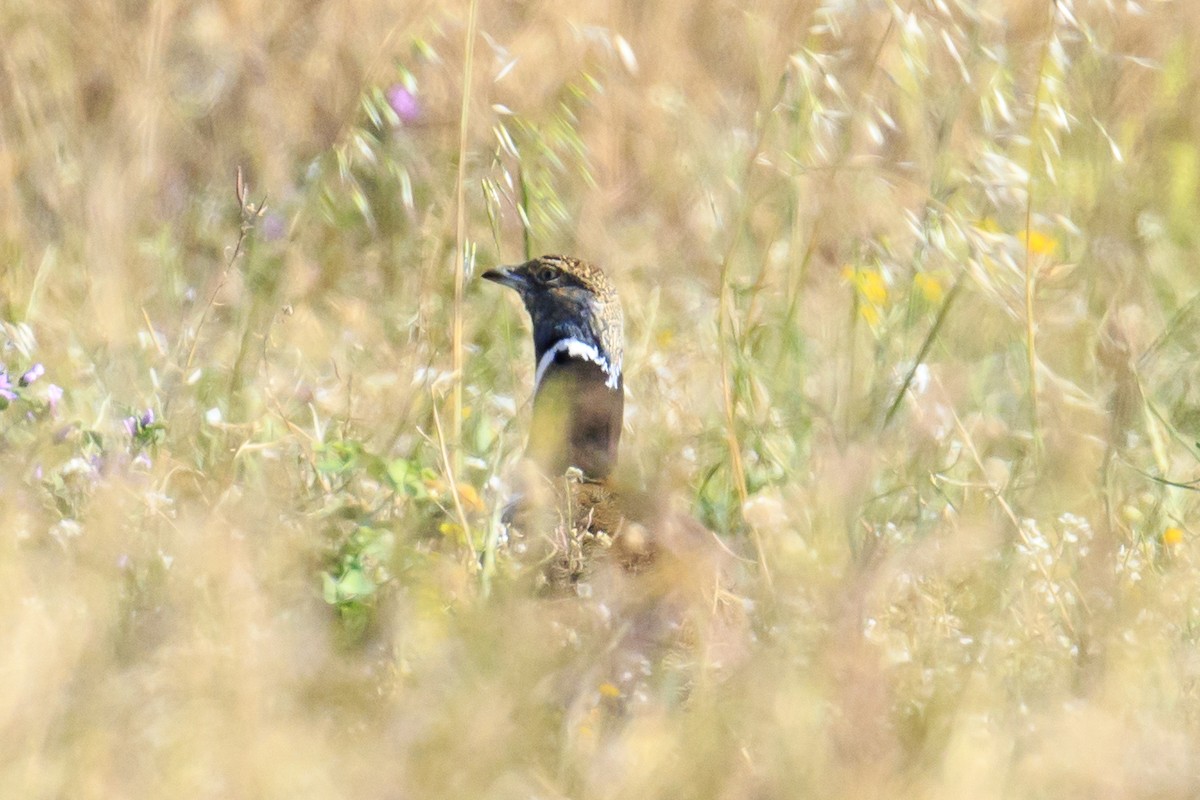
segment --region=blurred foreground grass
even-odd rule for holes
[[[0,437],[0,784],[11,797],[1195,797],[1200,791],[1200,575],[1197,546],[1200,440],[1200,138],[1200,6],[1183,2],[852,2],[479,4],[469,80],[463,82],[471,9],[416,2],[9,2],[0,9],[0,315],[3,325]],[[648,696],[629,717],[598,717],[614,686],[593,669],[608,641],[602,631],[577,630],[479,565],[509,464],[521,448],[532,368],[518,307],[472,279],[483,266],[560,250],[604,264],[622,290],[628,322],[626,463],[671,485],[740,552],[762,555],[737,588],[753,609],[754,645],[733,673],[694,682],[686,701]],[[455,301],[455,266],[467,263],[463,298]]]

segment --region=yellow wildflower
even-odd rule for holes
[[[887,301],[887,287],[880,272],[876,270],[865,269],[857,271],[856,285],[864,300],[875,306],[883,306]]]
[[[609,698],[615,698],[620,697],[621,693],[620,689],[612,683],[606,681],[599,685],[598,690],[601,696]]]
[[[940,305],[944,297],[944,290],[940,280],[930,273],[917,273],[914,277],[913,281],[914,287],[924,299],[928,303],[932,305]]]
[[[1057,254],[1058,248],[1058,242],[1054,237],[1046,233],[1035,230],[1023,231],[1020,235],[1021,243],[1026,243],[1030,252],[1037,255],[1041,255],[1051,257]]]
[[[859,313],[866,322],[873,327],[877,326],[882,318],[880,311],[888,303],[888,291],[886,283],[880,271],[872,269],[853,268],[847,265],[842,272],[843,276],[852,284],[859,298]]]
[[[1171,526],[1166,528],[1163,533],[1162,537],[1164,545],[1172,546],[1181,544],[1184,537],[1184,533],[1182,529],[1178,527]]]

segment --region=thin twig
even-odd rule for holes
[[[231,270],[242,251],[247,238],[253,227],[252,222],[255,218],[262,216],[266,209],[266,198],[256,205],[248,201],[248,188],[244,181],[242,169],[239,165],[236,172],[235,195],[239,203],[240,221],[239,235],[234,248],[223,269],[217,284],[210,295],[194,331],[192,341],[184,367],[184,372],[190,370],[200,338],[200,333],[212,309],[216,304],[217,297],[226,284]]]

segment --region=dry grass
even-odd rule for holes
[[[109,3],[16,0],[0,8],[0,307],[9,377],[45,365],[0,414],[1,783],[10,797],[711,797],[1180,798],[1200,795],[1200,464],[1200,144],[1200,10],[1184,1],[630,3],[478,3],[473,60],[466,70],[469,3]],[[754,644],[731,673],[698,672],[685,702],[669,686],[607,716],[606,628],[571,630],[545,602],[522,595],[492,551],[502,475],[521,446],[531,374],[527,334],[515,303],[456,269],[520,260],[527,251],[576,253],[606,266],[622,290],[629,322],[627,464],[671,486],[749,562],[737,588],[752,605]]]

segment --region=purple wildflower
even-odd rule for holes
[[[127,417],[122,420],[122,424],[128,435],[132,438],[136,438],[144,431],[150,428],[155,422],[156,418],[153,409],[149,408],[139,416],[133,416]]]
[[[56,411],[57,407],[63,396],[63,389],[55,384],[50,384],[46,390],[46,397],[50,408],[52,412]]]
[[[267,241],[277,241],[283,238],[287,231],[287,222],[283,215],[277,212],[271,211],[264,216],[261,227],[263,238]]]
[[[21,377],[19,382],[20,386],[28,386],[44,375],[45,371],[44,366],[39,362],[31,366]]]
[[[386,91],[386,98],[389,105],[398,118],[401,125],[416,122],[420,116],[420,107],[415,94],[401,84],[394,84]]]
[[[16,399],[17,394],[13,391],[14,387],[6,370],[0,368],[0,397],[7,401],[12,401]]]

